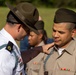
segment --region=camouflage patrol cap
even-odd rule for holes
[[[72,10],[64,8],[59,8],[56,12],[54,18],[54,23],[69,22],[72,23],[76,23],[76,12],[75,12]]]

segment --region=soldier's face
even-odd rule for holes
[[[54,23],[53,28],[53,34],[52,35],[56,45],[59,47],[63,48],[67,46],[71,40],[72,38],[72,31],[70,32],[67,28],[67,24],[65,23]]]
[[[25,27],[21,26],[23,25],[18,25],[17,30],[17,36],[16,40],[20,41],[21,40],[29,33],[29,28]]]
[[[39,35],[38,35],[32,31],[31,30],[29,37],[28,36],[28,41],[31,46],[37,46],[39,43]]]

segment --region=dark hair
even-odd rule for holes
[[[42,40],[43,40],[46,45],[47,43],[47,37],[48,39],[47,35],[46,30],[39,30],[38,29],[39,33],[43,34]]]
[[[11,12],[10,10],[7,16],[6,22],[14,24],[24,24]]]
[[[42,39],[45,44],[47,44],[47,37],[48,39],[47,35],[46,30],[38,30],[39,33],[43,34],[43,35]],[[32,50],[33,46],[31,47],[32,46],[29,44],[28,48],[29,50],[31,48]],[[39,34],[38,33],[38,35],[39,35]]]
[[[74,30],[72,29],[76,29],[76,23],[67,23],[67,27],[69,31]]]

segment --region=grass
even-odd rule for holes
[[[41,16],[45,23],[45,30],[47,31],[48,37],[51,37],[51,32],[52,34],[51,28],[52,30],[53,21],[54,13],[56,9],[48,8],[38,8],[40,16]],[[0,29],[5,25],[7,13],[9,12],[9,9],[5,7],[0,7]]]
[[[47,32],[48,37],[52,37],[52,30],[53,20],[56,9],[54,8],[48,8],[40,7],[38,8],[39,12],[39,13],[43,20],[45,24],[45,29]],[[8,14],[9,9],[5,7],[0,7],[0,30],[5,24],[6,18],[7,12]],[[76,9],[71,9],[74,10],[76,11]]]
[[[8,8],[4,7],[0,7],[0,30],[5,24],[6,20],[6,16],[9,10]]]

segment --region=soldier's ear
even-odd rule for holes
[[[44,34],[39,33],[39,38],[42,39],[43,35]]]
[[[21,24],[17,24],[17,28],[18,32],[21,30],[22,26]]]
[[[76,35],[76,29],[73,29],[72,32],[72,37],[74,38]]]

